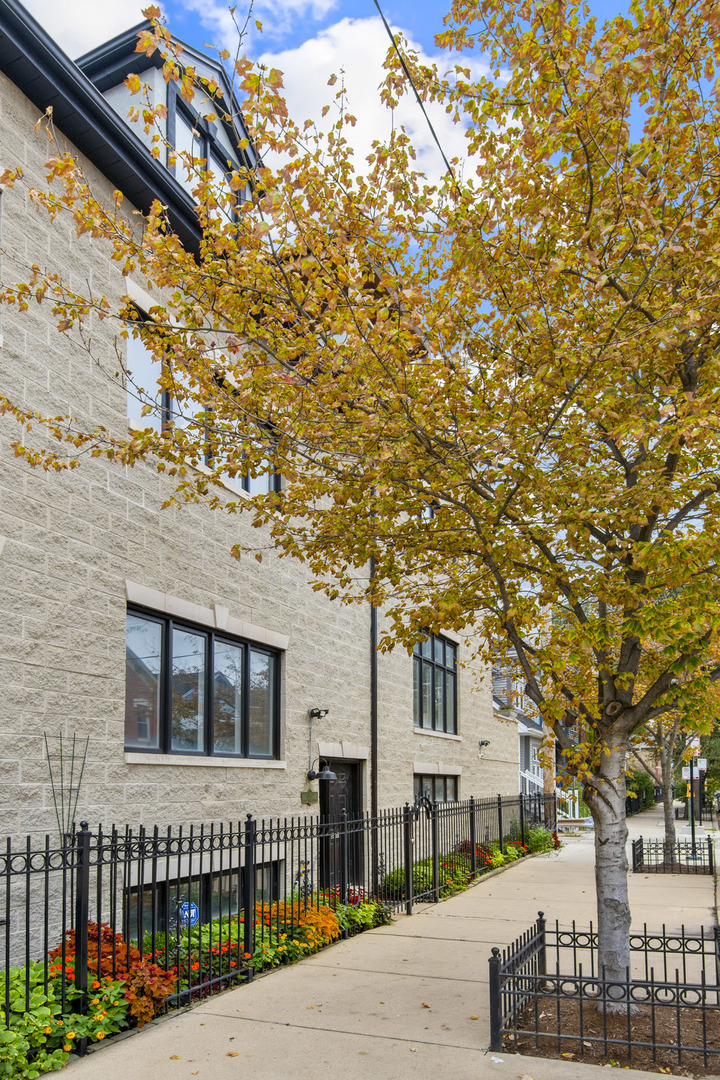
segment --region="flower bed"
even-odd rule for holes
[[[467,888],[471,882],[489,871],[515,861],[528,854],[547,852],[561,848],[557,833],[538,825],[527,831],[527,843],[510,836],[500,844],[495,841],[477,844],[475,848],[476,873],[472,869],[472,844],[470,840],[459,841],[453,850],[440,857],[438,867],[438,896],[444,899]],[[413,863],[413,895],[416,902],[435,901],[433,891],[433,858],[426,858]],[[405,868],[398,868],[385,875],[381,891],[388,901],[395,901],[405,896]]]
[[[75,935],[72,929],[48,955],[47,965],[42,961],[0,972],[0,1079],[5,1080],[29,1080],[62,1067],[84,1039],[91,1044],[130,1027],[141,1027],[170,1005],[191,1001],[244,980],[250,971],[260,971],[295,962],[340,938],[392,921],[388,906],[360,897],[358,890],[347,893],[351,903],[341,903],[337,891],[316,895],[305,901],[256,905],[254,927],[255,951],[244,952],[244,918],[225,918],[182,930],[178,935],[156,933],[152,948],[149,934],[142,943],[127,942],[107,924],[88,923],[87,1007],[81,1011],[75,966]],[[5,1013],[6,994],[9,998],[9,1014]]]

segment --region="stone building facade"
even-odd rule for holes
[[[141,825],[238,819],[249,810],[257,816],[315,814],[333,797],[306,776],[310,765],[323,758],[342,778],[351,804],[362,810],[404,804],[419,790],[443,798],[518,793],[517,726],[493,714],[491,678],[465,643],[450,633],[440,639],[438,655],[372,654],[370,608],[340,605],[311,590],[303,565],[267,552],[262,562],[232,559],[229,548],[249,536],[249,523],[198,504],[163,510],[172,482],[144,463],[128,469],[94,457],[64,474],[32,469],[10,447],[20,432],[12,418],[0,421],[0,811],[3,832],[18,835],[58,830],[44,734],[52,750],[90,738],[76,815],[92,823]],[[94,86],[16,3],[0,0],[0,167],[23,166],[23,181],[1,195],[2,281],[23,279],[32,263],[58,269],[70,286],[91,284],[114,299],[129,294],[141,302],[144,283],[123,278],[104,245],[76,236],[70,221],[54,222],[31,202],[27,189],[43,185],[49,138],[37,119],[52,103],[58,140],[80,156],[94,188],[108,198],[116,187],[124,192],[128,214],[158,194],[168,204],[181,236],[193,236],[191,197],[156,161]],[[47,304],[25,311],[1,307],[0,392],[24,407],[52,414],[68,413],[119,432],[128,422],[127,394],[117,370],[117,349],[126,345],[106,322],[92,325],[90,342],[57,331]],[[421,693],[441,678],[456,691],[441,720]],[[129,615],[141,641],[160,641],[138,660]],[[195,667],[181,657],[184,648],[204,651]]]

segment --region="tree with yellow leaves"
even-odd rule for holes
[[[720,617],[717,568],[720,555],[720,133],[716,76],[720,38],[720,10],[714,0],[635,0],[627,14],[599,27],[583,6],[562,0],[456,0],[437,44],[460,55],[451,76],[390,54],[384,97],[390,108],[408,88],[408,70],[422,99],[443,102],[467,136],[467,163],[434,185],[413,171],[413,149],[401,130],[357,167],[352,157],[345,99],[327,136],[289,119],[280,74],[237,61],[243,116],[263,162],[219,185],[201,163],[191,161],[203,238],[198,251],[184,250],[158,204],[138,234],[122,215],[100,205],[73,158],[59,155],[51,164],[52,184],[35,198],[111,247],[121,266],[152,281],[163,301],[130,327],[163,363],[159,380],[187,422],[125,435],[59,418],[43,418],[56,443],[16,446],[31,464],[65,468],[77,449],[130,464],[146,459],[177,478],[177,496],[252,515],[283,554],[305,560],[329,595],[381,604],[391,620],[387,640],[410,647],[423,634],[448,629],[471,631],[515,650],[530,695],[559,742],[567,771],[580,780],[595,826],[599,946],[607,977],[624,980],[629,957],[625,800],[626,758],[631,739],[675,709],[697,731],[709,724]],[[72,294],[59,276],[36,273],[30,281],[6,288],[3,299],[22,305],[37,294],[52,304],[65,333],[94,318],[134,319],[131,304],[114,311],[104,297]],[[263,471],[270,463],[284,476],[283,490],[235,504],[221,487],[224,477]],[[139,48],[165,50],[170,74],[188,83],[166,30],[157,22]],[[488,76],[473,81],[461,62],[469,50],[491,58]],[[25,424],[41,419],[5,398],[4,409]],[[150,412],[158,389],[136,388]],[[233,111],[205,86],[213,111]]]

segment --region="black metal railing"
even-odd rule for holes
[[[720,1054],[720,929],[668,932],[665,925],[658,934],[644,930],[630,935],[631,964],[622,979],[608,979],[598,961],[597,931],[590,924],[590,929],[548,927],[541,911],[536,922],[507,949],[493,948],[490,960],[490,1049],[585,1057],[591,1061],[638,1062],[666,1066],[705,1067]]]
[[[669,844],[662,840],[649,840],[639,837],[632,841],[632,872],[657,873],[714,874],[715,865],[714,854],[714,844],[711,837],[698,838],[694,844],[691,840],[677,841],[673,844]]]
[[[254,972],[300,954],[337,935],[343,908],[368,901],[411,912],[413,903],[438,900],[488,868],[483,855],[492,843],[523,842],[534,825],[555,823],[554,799],[527,795],[437,804],[421,798],[416,804],[332,821],[314,817],[256,820],[250,815],[241,823],[186,827],[92,830],[86,823],[55,846],[47,836],[39,846],[29,839],[18,847],[9,840],[0,856],[0,954],[5,1016],[9,1020],[10,974],[24,980],[27,1009],[33,984],[51,985],[63,1012],[83,1013],[93,983],[125,976],[135,963],[155,964],[175,982],[164,1007],[183,1004],[252,977]]]
[[[705,804],[700,810],[695,813],[695,820],[698,825],[705,823],[710,825],[716,828],[718,821],[718,812],[712,804]],[[687,802],[682,806],[678,806],[674,807],[674,816],[676,820],[690,821],[690,815]]]

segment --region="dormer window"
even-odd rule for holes
[[[129,75],[137,75],[144,90],[148,91],[151,103],[165,105],[167,110],[166,118],[158,116],[155,129],[147,133],[141,124],[130,124],[130,130],[153,154],[157,153],[157,136],[166,141],[169,153],[163,163],[190,195],[204,169],[212,173],[215,187],[223,187],[228,197],[222,212],[231,216],[236,202],[247,196],[243,191],[233,192],[229,183],[229,175],[243,166],[254,167],[257,161],[239,112],[239,106],[226,72],[221,64],[182,42],[179,63],[194,68],[199,81],[194,101],[185,101],[175,83],[166,83],[161,72],[164,61],[159,51],[151,55],[136,51],[138,34],[151,27],[147,20],[80,58],[76,63],[122,118],[127,120],[128,110],[138,105],[126,82]],[[218,87],[217,100],[214,105],[207,87],[213,84]],[[208,121],[203,113],[216,115],[217,119]],[[231,115],[233,119],[223,120],[224,111]]]
[[[238,166],[230,155],[228,134],[223,140],[220,131],[220,122],[209,121],[200,116],[187,106],[174,86],[169,86],[167,130],[168,144],[168,163],[174,159],[174,164],[169,166],[179,182],[191,195],[198,180],[198,173],[207,170],[213,175],[215,184],[223,189],[234,204],[240,196],[233,192],[229,182],[229,173]]]

